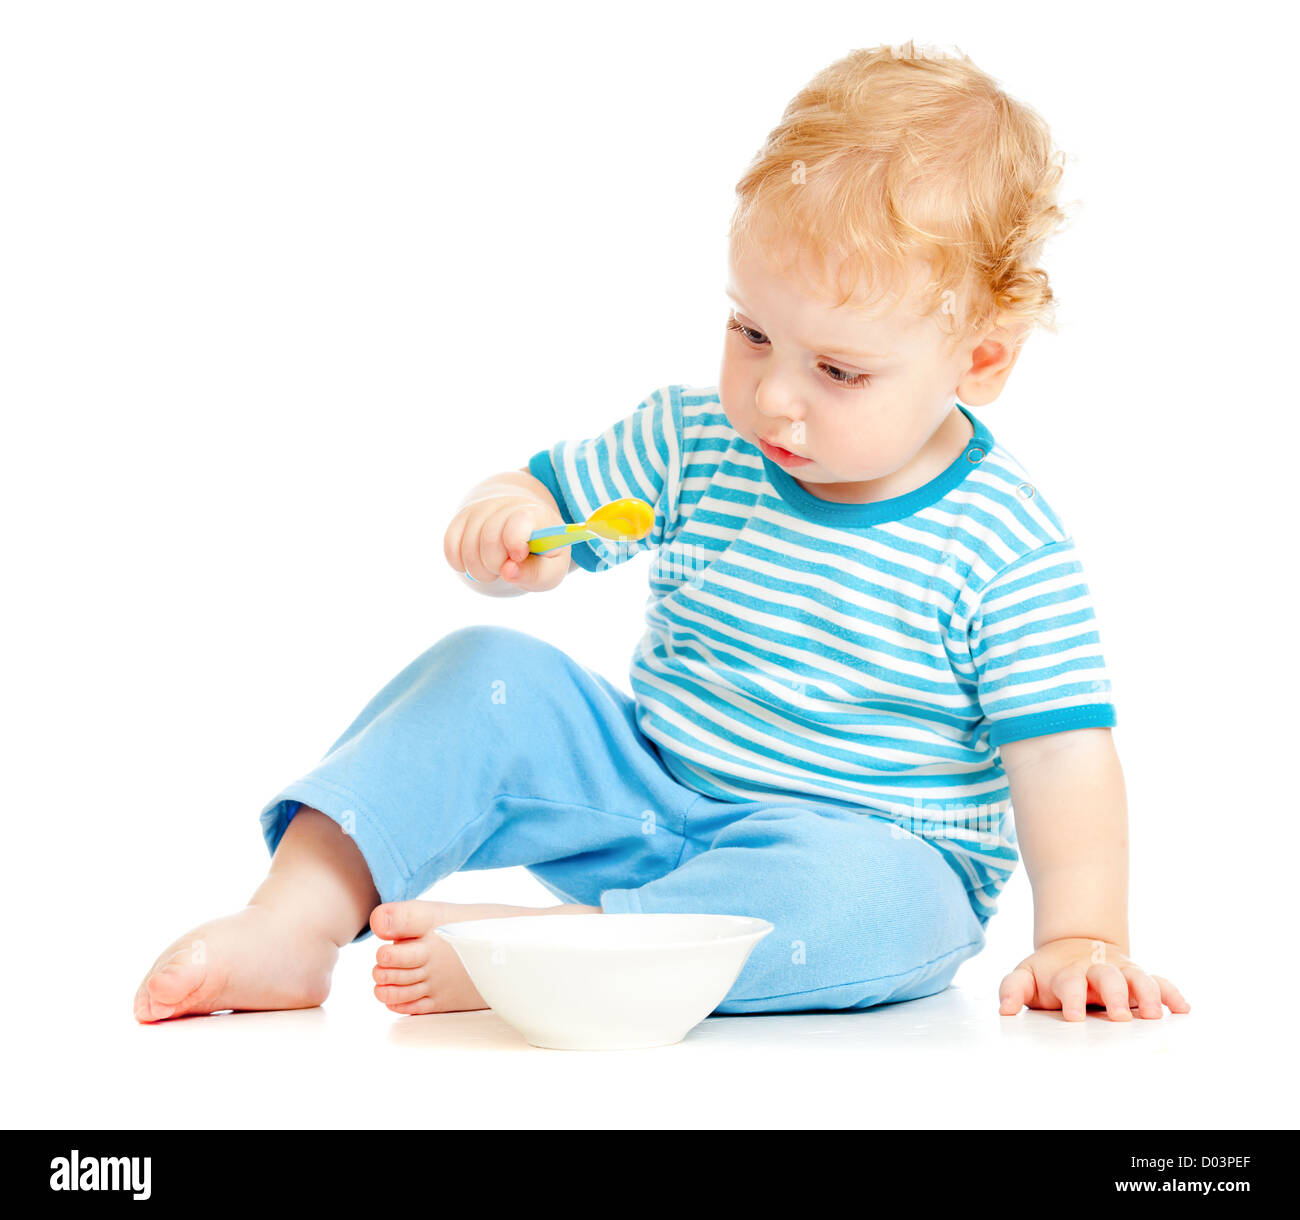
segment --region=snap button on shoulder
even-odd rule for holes
[[[966,456],[970,462],[974,464],[979,462],[985,457],[985,450],[977,446],[969,449]]]
[[[1027,500],[1033,498],[1035,493],[1035,489],[1031,483],[1023,482],[1017,488],[1017,493],[1022,499]]]

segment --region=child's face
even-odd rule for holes
[[[719,383],[720,399],[731,426],[754,445],[764,440],[811,461],[792,463],[765,449],[766,454],[816,495],[816,485],[837,484],[833,498],[869,500],[900,493],[887,477],[924,464],[923,448],[955,411],[957,395],[969,406],[993,401],[1017,353],[981,336],[952,348],[937,319],[916,314],[911,299],[919,284],[917,268],[902,301],[877,319],[809,295],[763,262],[732,250],[727,295],[732,300]],[[958,448],[970,434],[963,418],[952,422],[963,429]]]

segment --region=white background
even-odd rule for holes
[[[3,411],[4,964],[5,1125],[427,1125],[602,1124],[1212,1126],[1293,1125],[1293,899],[1295,712],[1294,66],[1279,8],[1140,5],[664,3],[623,7],[248,2],[0,5],[0,407]],[[999,402],[976,411],[1042,486],[1081,548],[1113,680],[1132,822],[1132,951],[1140,963],[1182,985],[1194,1012],[1125,1027],[996,1014],[996,983],[1032,948],[1030,891],[1022,870],[1007,890],[987,947],[945,996],[873,1014],[711,1020],[676,1050],[607,1057],[526,1051],[493,1014],[396,1019],[368,993],[373,943],[348,951],[324,1010],[134,1026],[130,998],[155,953],[194,922],[242,905],[267,866],[255,814],[282,785],[307,770],[390,674],[451,629],[478,621],[513,625],[553,641],[622,685],[641,626],[648,558],[532,598],[490,601],[460,586],[440,553],[444,528],[468,486],[562,438],[595,434],[666,382],[715,385],[723,331],[725,234],[736,180],[796,89],[850,48],[908,40],[956,45],[1046,117],[1069,160],[1073,221],[1047,251],[1062,329],[1033,337]],[[451,877],[435,891],[452,899],[551,900],[522,870]],[[954,1071],[981,1081],[977,1109],[940,1088]]]

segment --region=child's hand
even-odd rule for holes
[[[1086,1003],[1104,1005],[1111,1021],[1132,1020],[1131,1003],[1136,1005],[1138,1017],[1153,1019],[1163,1018],[1163,1004],[1176,1013],[1190,1012],[1190,1006],[1173,984],[1159,976],[1148,975],[1112,943],[1084,938],[1069,938],[1046,942],[1003,979],[999,991],[1001,1015],[1014,1015],[1025,1005],[1036,1009],[1062,1009],[1064,1020],[1084,1020]]]
[[[467,572],[479,583],[491,583],[499,578],[524,591],[547,591],[559,585],[569,569],[570,557],[567,547],[559,556],[547,557],[529,552],[528,536],[540,527],[565,524],[558,511],[539,502],[538,498],[521,493],[517,496],[494,496],[467,504],[453,517],[444,537],[444,551],[447,561],[458,574]]]

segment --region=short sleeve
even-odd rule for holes
[[[631,543],[599,540],[571,546],[575,563],[589,571],[599,571],[623,563],[642,551],[660,545],[671,532],[681,481],[682,414],[678,386],[669,386],[654,391],[628,415],[590,439],[561,441],[531,456],[528,471],[548,487],[567,524],[584,521],[599,507],[612,500],[631,497],[646,501],[654,511],[654,526],[646,537]]]
[[[968,627],[971,656],[976,675],[978,697],[992,745],[1081,728],[1115,726],[1116,718],[1091,595],[1072,540],[1047,544],[1019,558],[996,574],[983,589]]]

